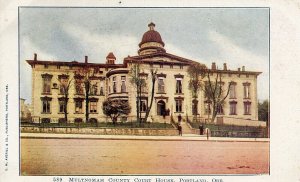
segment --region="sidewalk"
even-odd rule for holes
[[[269,142],[269,138],[238,138],[216,137],[209,137],[209,140],[207,140],[206,136],[202,135],[203,136],[192,134],[183,134],[183,136],[144,136],[122,135],[95,135],[89,134],[91,135],[85,134],[62,134],[42,133],[21,133],[21,138],[36,138],[43,139],[41,138],[50,139],[88,139],[109,140],[149,140],[170,141],[205,141],[226,142]]]

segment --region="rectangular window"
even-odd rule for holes
[[[231,84],[229,90],[230,88],[229,93],[229,98],[234,99],[236,98],[236,85],[235,84]]]
[[[78,79],[76,80],[75,81],[75,86],[76,94],[79,95],[83,95],[83,90],[82,81]]]
[[[222,115],[224,114],[223,107],[222,105],[218,105],[217,108],[217,114]]]
[[[250,115],[251,113],[251,103],[249,102],[245,102],[244,105],[244,114],[246,115]]]
[[[142,112],[146,112],[147,108],[147,101],[145,100],[141,100],[140,103],[140,111]]]
[[[90,108],[90,113],[97,113],[97,101],[91,101],[89,102]]]
[[[51,104],[51,101],[49,100],[43,100],[42,103],[42,112],[45,113],[50,113],[51,112],[50,110],[51,106],[50,108]]]
[[[209,102],[205,102],[205,114],[211,114],[211,103]]]
[[[82,113],[82,101],[80,100],[76,100],[75,103],[75,113]]]
[[[91,84],[90,93],[92,95],[97,95],[98,94],[98,90],[97,83],[93,83],[95,84]]]
[[[64,113],[65,111],[65,107],[66,109],[65,105],[65,101],[61,100],[59,102],[59,111],[60,113]]]
[[[250,84],[246,84],[248,85],[244,85],[244,98],[249,99],[250,97]]]
[[[121,76],[121,83],[122,81],[121,86],[121,91],[122,93],[126,92],[126,77],[125,76]]]
[[[65,94],[65,92],[69,91],[67,90],[68,88],[67,89],[68,85],[68,79],[64,78],[60,78],[59,80],[60,84],[59,91],[60,89],[60,93],[61,95]]]
[[[176,82],[176,93],[182,93],[182,80],[181,79],[177,79]]]
[[[146,79],[145,78],[141,78],[142,87],[141,90],[142,93],[147,93],[148,91],[147,82],[146,84]]]
[[[165,91],[165,87],[163,78],[158,78],[158,92],[160,93],[164,93]]]
[[[117,86],[116,77],[113,77],[113,93],[116,93],[117,91]]]
[[[176,112],[182,112],[182,101],[184,100],[178,99],[176,101],[175,99],[176,105]]]
[[[104,89],[103,86],[104,88],[103,84],[104,86],[103,81],[101,81],[100,84],[100,95],[103,96],[104,94]]]
[[[236,115],[236,104],[238,103],[234,102],[231,102],[230,105],[230,115]]]
[[[46,94],[50,94],[51,92],[51,77],[44,77],[43,80],[43,93]]]

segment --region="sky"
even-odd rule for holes
[[[213,61],[221,68],[226,61],[228,69],[235,70],[243,66],[249,71],[259,71],[263,73],[258,76],[258,99],[262,101],[269,98],[269,10],[265,8],[20,8],[19,15],[20,67],[20,96],[27,100],[27,104],[31,102],[31,67],[24,60],[33,59],[33,54],[37,52],[39,60],[58,61],[84,61],[84,56],[89,56],[89,62],[100,63],[105,63],[105,58],[109,52],[113,52],[117,59],[117,63],[122,63],[124,57],[137,55],[138,47],[143,35],[148,29],[148,24],[153,21],[156,25],[155,30],[159,32],[165,44],[165,48],[168,53],[194,60],[206,64],[209,68]]]

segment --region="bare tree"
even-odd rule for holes
[[[60,74],[58,80],[60,84],[60,93],[64,95],[63,99],[62,97],[64,104],[64,118],[66,123],[68,120],[68,100],[69,92],[73,79],[69,79],[69,75],[65,74],[61,75]]]
[[[142,87],[145,86],[145,80],[140,77],[141,70],[140,69],[140,65],[139,63],[137,64],[133,64],[133,65],[130,71],[131,78],[130,82],[133,84],[136,89],[136,106],[137,122],[141,123],[142,122],[141,118],[140,105],[141,99]]]
[[[191,90],[193,99],[196,100],[197,100],[199,92],[203,86],[203,78],[205,77],[207,68],[206,67],[205,65],[198,63],[194,63],[189,66],[187,71],[189,75],[190,78],[189,83],[189,89]],[[195,119],[197,120],[197,118],[198,110],[194,111],[194,107],[193,109],[193,114]],[[193,103],[196,104],[198,104],[198,102]]]
[[[82,83],[84,88],[84,93],[83,93],[85,97],[85,114],[86,122],[90,121],[89,120],[89,103],[90,97],[91,81],[90,77],[94,75],[94,73],[86,64],[86,66],[79,69],[75,72],[75,75],[79,75],[77,76],[81,79],[78,79],[77,84],[78,84],[77,87],[81,87]]]
[[[227,89],[225,88],[224,90],[224,84],[222,81],[222,75],[220,72],[216,71],[212,72],[212,71],[207,69],[206,74],[208,78],[208,80],[205,85],[204,90],[205,97],[211,102],[212,106],[212,115],[211,122],[214,122],[215,119],[217,114],[218,108],[223,108],[225,99],[228,97],[231,85],[232,85],[232,82],[229,82]],[[210,74],[216,74],[214,80],[211,80]]]
[[[150,69],[152,70],[150,70],[151,74],[152,87],[151,92],[151,99],[149,107],[147,107],[145,118],[145,121],[147,121],[147,119],[151,110],[154,98],[155,83],[157,79],[157,70]]]

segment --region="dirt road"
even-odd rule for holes
[[[200,141],[168,141],[126,140],[111,140],[89,139],[37,139],[21,138],[21,175],[90,175],[113,174],[261,174],[269,172],[269,142],[222,142]]]

